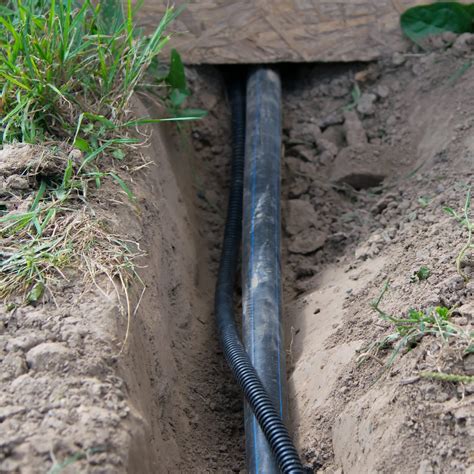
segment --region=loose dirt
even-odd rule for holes
[[[437,305],[456,307],[451,320],[462,329],[472,330],[474,295],[472,254],[467,254],[462,266],[467,282],[456,271],[455,260],[468,234],[442,207],[462,209],[474,171],[474,93],[469,86],[474,78],[471,43],[464,39],[430,52],[406,51],[372,64],[310,65],[281,70],[284,81],[283,262],[291,426],[302,455],[315,472],[330,474],[373,472],[417,474],[471,472],[474,462],[473,385],[429,380],[419,376],[423,370],[473,375],[472,357],[465,355],[456,341],[426,335],[409,351],[402,350],[389,368],[390,346],[366,357],[369,344],[394,331],[370,306],[388,280],[391,284],[380,306],[387,312],[401,317],[411,308],[422,309]],[[209,109],[209,117],[177,131],[175,126],[155,128],[144,156],[152,164],[139,172],[122,169],[138,199],[135,206],[113,188],[113,199],[91,198],[91,207],[105,212],[109,226],[125,238],[139,242],[145,253],[139,273],[143,281],[130,286],[132,316],[130,337],[124,352],[119,353],[128,323],[113,285],[105,279],[86,287],[74,272],[35,307],[21,305],[0,311],[0,472],[243,472],[244,464],[241,396],[226,367],[216,339],[213,318],[213,292],[223,230],[230,155],[229,113],[221,77],[215,70],[200,68],[189,71],[195,106]],[[1,169],[21,178],[11,159],[2,155]],[[159,113],[150,99],[142,98],[149,110],[139,109],[141,115]],[[422,281],[413,276],[423,265],[430,269],[430,276]],[[13,189],[3,180],[3,193]]]

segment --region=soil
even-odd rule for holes
[[[430,380],[419,375],[428,370],[474,376],[472,356],[467,356],[457,340],[425,335],[411,350],[401,351],[390,367],[391,347],[366,356],[369,345],[394,331],[370,306],[388,280],[391,284],[380,306],[388,313],[401,317],[411,308],[424,310],[436,304],[455,308],[451,321],[468,332],[472,329],[474,310],[474,259],[468,253],[462,263],[463,279],[456,270],[455,260],[468,234],[442,207],[462,210],[474,174],[473,95],[472,42],[462,35],[452,47],[440,41],[431,52],[405,51],[371,64],[310,65],[282,68],[284,121],[283,218],[283,262],[291,427],[304,460],[316,473],[333,474],[371,472],[424,474],[474,472],[474,385]],[[189,70],[190,84],[194,91],[193,106],[209,109],[209,117],[188,127],[154,127],[144,157],[151,165],[139,171],[119,170],[137,196],[137,206],[120,197],[116,187],[91,199],[91,206],[107,216],[109,227],[131,241],[138,241],[144,253],[139,272],[143,285],[136,281],[130,288],[132,315],[130,339],[121,353],[127,324],[117,293],[108,279],[99,280],[97,286],[86,286],[74,272],[36,306],[17,305],[13,311],[0,310],[0,472],[241,472],[245,470],[241,395],[226,367],[216,339],[213,318],[213,292],[223,230],[230,155],[229,113],[220,72],[206,67]],[[3,193],[21,183],[21,173],[4,150],[0,170]],[[137,114],[159,114],[150,98],[141,98]],[[431,270],[428,278],[420,281],[415,274],[423,265]],[[353,101],[354,84],[361,92]]]

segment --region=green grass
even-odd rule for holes
[[[474,221],[471,217],[471,190],[469,189],[467,193],[464,206],[461,212],[459,213],[449,207],[444,208],[445,212],[456,219],[461,226],[467,228],[467,239],[456,258],[456,267],[459,274],[466,282],[470,279],[462,270],[462,263],[467,253],[474,249],[473,237],[474,227]]]
[[[105,0],[99,2],[64,0],[14,0],[0,5],[0,146],[15,143],[48,144],[41,148],[46,158],[55,162],[56,172],[43,177],[40,171],[26,168],[17,172],[32,182],[31,189],[15,195],[11,191],[0,215],[0,235],[2,242],[0,257],[0,298],[24,293],[26,303],[36,303],[59,280],[66,277],[64,268],[75,268],[95,282],[98,274],[106,275],[114,283],[117,279],[125,288],[128,276],[134,272],[134,259],[141,254],[136,243],[127,241],[126,236],[113,234],[105,217],[99,218],[89,202],[91,195],[98,197],[103,192],[111,193],[111,182],[133,203],[134,196],[125,179],[120,176],[120,168],[133,169],[132,152],[142,144],[134,130],[141,125],[168,120],[187,120],[202,117],[203,111],[182,108],[188,92],[182,61],[177,52],[173,50],[170,67],[162,68],[159,56],[170,39],[167,28],[180,12],[172,7],[168,8],[152,35],[146,35],[134,28],[134,8],[129,0],[123,10],[118,0]],[[130,101],[133,94],[143,86],[148,68],[158,66],[167,72],[154,79],[153,85],[173,116],[158,118],[131,116]],[[21,201],[30,203],[26,210],[18,211],[9,207],[13,197]]]
[[[18,1],[5,8],[0,23],[0,81],[3,113],[0,122],[0,144],[15,141],[33,143],[52,136],[67,139],[74,137],[75,144],[83,151],[88,152],[107,143],[109,148],[115,146],[113,138],[123,136],[124,117],[127,105],[147,69],[169,40],[166,29],[177,13],[173,8],[168,9],[153,34],[149,36],[135,34],[131,1],[127,1],[127,11],[123,14],[119,5],[105,13],[100,3],[95,8],[90,1],[85,1],[81,7],[76,7],[72,0]]]
[[[455,309],[442,306],[432,307],[422,310],[410,309],[404,316],[393,316],[382,309],[381,304],[384,297],[389,288],[388,282],[386,282],[378,298],[371,303],[371,307],[375,310],[381,319],[389,323],[392,331],[381,339],[370,344],[364,350],[359,359],[361,361],[368,357],[376,359],[387,368],[392,366],[397,357],[402,351],[414,348],[423,337],[431,335],[439,338],[445,343],[454,337],[466,353],[473,349],[473,335],[450,320]],[[382,362],[378,356],[380,352],[389,349],[390,354],[387,362]]]

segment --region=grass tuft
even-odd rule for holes
[[[466,282],[470,279],[462,270],[462,263],[468,251],[474,250],[473,234],[474,230],[474,220],[471,219],[471,190],[469,189],[467,193],[465,203],[462,212],[459,213],[449,207],[444,207],[445,212],[456,219],[461,225],[461,226],[466,228],[468,232],[467,240],[456,257],[456,267],[459,274]]]
[[[99,191],[108,193],[112,183],[133,203],[135,198],[119,170],[133,166],[132,156],[143,140],[135,137],[131,132],[141,125],[168,120],[187,120],[202,117],[204,112],[181,108],[189,92],[186,86],[184,67],[177,52],[173,51],[167,73],[154,80],[164,104],[172,104],[173,116],[163,118],[133,117],[129,110],[131,97],[144,83],[145,74],[150,66],[156,68],[163,48],[171,39],[166,30],[181,11],[169,6],[152,35],[145,35],[135,29],[133,20],[135,11],[130,0],[124,6],[117,0],[106,0],[99,2],[68,0],[10,0],[0,6],[0,151],[3,155],[0,165],[1,202],[0,211],[0,297],[7,298],[23,293],[25,303],[36,304],[48,293],[54,298],[54,289],[61,281],[70,279],[70,270],[81,273],[87,282],[98,285],[98,278],[105,275],[119,292],[116,283],[125,291],[129,326],[131,313],[127,290],[129,280],[135,273],[135,259],[143,254],[136,243],[114,233],[105,216],[100,218],[90,203],[91,196],[98,202]]]
[[[462,348],[468,353],[472,345],[472,334],[450,320],[455,309],[442,306],[431,307],[423,310],[410,309],[406,315],[400,317],[391,315],[384,311],[381,307],[382,300],[389,288],[390,283],[386,282],[378,298],[371,303],[371,307],[376,311],[381,319],[390,323],[392,331],[381,339],[370,344],[359,357],[359,362],[371,357],[381,362],[378,356],[382,350],[392,349],[387,362],[382,364],[387,368],[392,366],[398,355],[404,350],[409,350],[415,347],[423,337],[431,335],[439,338],[445,343],[452,338],[456,338]]]

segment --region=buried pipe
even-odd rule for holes
[[[284,424],[284,359],[280,315],[279,225],[280,107],[280,80],[275,72],[263,68],[254,70],[249,77],[247,89],[247,120],[245,110],[245,95],[242,82],[234,80],[230,85],[229,94],[232,111],[232,164],[230,192],[227,217],[215,296],[215,310],[217,327],[224,355],[246,398],[246,438],[247,462],[249,473],[270,473],[279,472],[295,474],[304,472],[300,459]],[[242,202],[245,201],[244,234],[244,334],[247,352],[240,339],[233,313],[233,292],[242,232]],[[244,196],[244,153],[245,157],[245,200]]]

